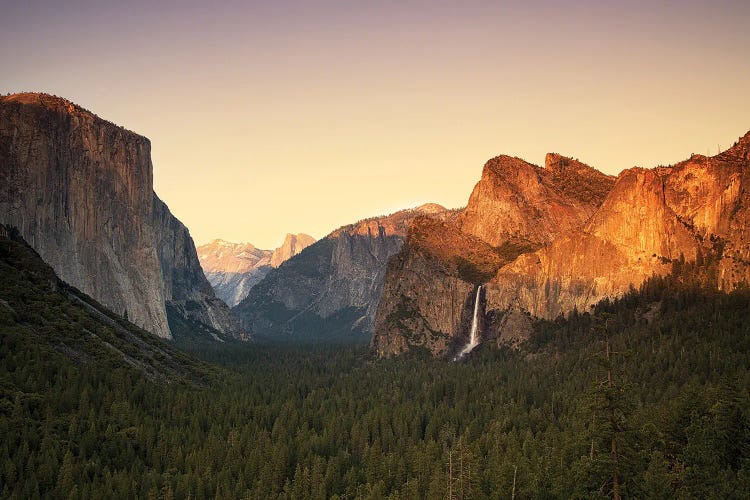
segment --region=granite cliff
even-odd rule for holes
[[[555,154],[547,154],[544,169],[515,157],[499,156],[487,162],[465,208],[453,218],[440,222],[423,218],[411,226],[405,246],[390,262],[381,301],[378,308],[372,345],[380,356],[390,356],[418,346],[426,348],[435,355],[448,355],[467,341],[477,287],[493,278],[499,269],[520,255],[534,250],[552,241],[557,236],[580,226],[594,213],[613,184],[613,179],[578,161]],[[507,332],[510,324],[500,316],[485,314],[487,290],[480,292],[482,332],[492,327],[494,337],[518,337],[514,332]],[[501,323],[507,333],[503,336],[499,333]]]
[[[614,180],[577,161],[554,154],[547,155],[543,170],[516,158],[501,156],[488,162],[465,210],[448,224],[427,223],[414,224],[401,251],[390,261],[372,343],[379,356],[388,357],[415,347],[426,347],[435,356],[447,355],[466,343],[474,297],[479,297],[482,339],[516,345],[529,336],[533,317],[551,319],[574,310],[583,311],[603,299],[617,297],[654,274],[664,275],[684,261],[714,262],[716,287],[728,291],[748,284],[750,276],[750,132],[728,150],[713,157],[698,155],[669,167],[627,169]],[[494,249],[498,259],[476,258],[476,254],[491,256]],[[426,224],[431,231],[420,230]]]
[[[443,221],[422,215],[412,223],[402,249],[389,260],[382,295],[376,313],[372,344],[380,356],[397,354],[416,346],[424,347],[432,352],[443,354],[454,348],[459,337],[444,333],[458,331],[471,322],[476,286],[490,278],[507,259],[503,254],[504,250],[512,253],[526,246],[509,244],[503,250],[493,247],[477,237],[461,232],[454,217]]]
[[[713,157],[695,155],[673,166],[650,169],[633,168],[622,172],[607,199],[583,228],[560,237],[544,248],[520,258],[500,270],[487,287],[488,307],[501,309],[515,303],[537,317],[552,318],[577,308],[581,312],[603,298],[620,295],[632,285],[636,287],[652,274],[667,274],[675,262],[703,260],[709,256],[718,260],[716,281],[719,289],[730,291],[750,281],[750,164],[749,155],[750,133],[742,138],[730,149]]]
[[[26,93],[0,97],[0,223],[18,228],[20,234],[54,270],[62,279],[117,313],[126,314],[131,321],[160,337],[172,338],[167,309],[171,309],[173,318],[199,326],[213,337],[242,336],[238,325],[225,305],[215,297],[200,268],[193,243],[187,230],[153,192],[153,179],[149,140],[106,121],[64,99],[43,94]]]
[[[544,168],[529,163],[518,158],[502,155],[492,159],[484,165],[481,179],[476,185],[465,208],[459,216],[458,225],[463,232],[476,236],[491,245],[498,246],[509,240],[526,241],[535,244],[546,244],[562,233],[578,227],[593,214],[609,191],[614,179],[576,160],[551,153],[546,156]]]
[[[231,307],[235,306],[248,295],[250,289],[262,280],[271,269],[277,267],[290,258],[299,253],[305,248],[316,241],[309,235],[301,234],[287,234],[283,244],[273,251],[260,249],[249,243],[232,243],[218,239],[198,247],[199,260],[206,276],[217,296]]]
[[[401,249],[408,226],[419,216],[429,214],[439,218],[448,216],[453,213],[438,205],[428,204],[415,209],[404,210],[388,216],[367,219],[338,229],[311,245],[276,269],[270,270],[267,276],[251,290],[248,295],[234,310],[249,333],[278,340],[293,339],[339,339],[367,341],[373,330],[376,309],[380,298],[388,259]]]

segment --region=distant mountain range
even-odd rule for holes
[[[370,342],[378,356],[389,357],[417,348],[439,356],[453,356],[468,340],[472,322],[476,324],[481,343],[518,345],[530,335],[532,321],[585,311],[598,302],[620,296],[653,275],[667,275],[691,262],[706,285],[725,292],[745,287],[750,279],[750,132],[716,157],[697,155],[669,167],[627,169],[613,178],[575,159],[550,153],[541,167],[504,154],[488,161],[464,209],[452,210],[433,204],[363,220],[337,229],[317,242],[305,234],[287,235],[283,245],[274,251],[216,240],[196,250],[189,233],[153,191],[149,140],[108,122],[66,100],[43,94],[17,94],[0,98],[0,222],[29,244],[60,278],[114,313],[161,337],[195,336],[217,340],[263,338],[279,341]]]
[[[301,234],[287,234],[282,245],[274,250],[267,250],[259,249],[249,243],[233,243],[218,239],[198,247],[198,257],[205,274],[215,291],[216,295],[231,307],[236,305],[247,296],[251,288],[261,281],[272,268],[278,267],[284,262],[315,242],[314,238],[308,235]]]
[[[387,216],[375,217],[342,227],[308,247],[276,269],[272,269],[233,310],[247,330],[260,337],[284,341],[313,341],[326,340],[367,342],[372,334],[377,305],[380,297],[388,259],[400,250],[410,224],[415,218],[428,214],[439,219],[454,213],[436,204],[426,204],[414,209],[403,210]]]

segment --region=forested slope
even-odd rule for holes
[[[30,499],[35,496],[117,498],[447,498],[510,498],[515,483],[516,498],[611,498],[615,481],[622,497],[743,498],[750,489],[750,295],[745,289],[726,294],[705,289],[710,276],[689,263],[677,262],[670,277],[652,279],[615,302],[601,303],[593,311],[535,325],[534,337],[518,352],[481,346],[462,363],[449,363],[415,351],[392,360],[374,360],[367,348],[193,344],[189,349],[209,362],[224,365],[223,377],[206,385],[152,383],[140,370],[86,363],[34,342],[3,314],[1,371],[3,396],[0,417],[0,496]]]

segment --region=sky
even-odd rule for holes
[[[750,129],[750,1],[444,1],[438,0],[306,1],[142,2],[0,0],[0,92],[41,91],[62,96],[151,140],[155,190],[200,244],[218,238],[270,248],[280,245],[286,232],[305,232],[319,239],[340,225],[432,201],[448,207],[464,207],[487,159],[502,154],[515,155],[541,166],[548,151],[575,157],[611,175],[633,166],[651,167],[726,148]]]

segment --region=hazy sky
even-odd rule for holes
[[[151,138],[156,191],[190,230],[198,244],[217,237],[271,248],[280,244],[285,232],[306,232],[318,238],[344,223],[431,201],[451,207],[464,206],[487,158],[506,152],[540,165],[549,150],[576,157],[612,175],[627,167],[674,163],[693,152],[714,153],[750,129],[750,1],[593,1],[565,2],[393,1],[127,2],[0,0],[0,92],[45,91],[66,97],[101,116]]]

